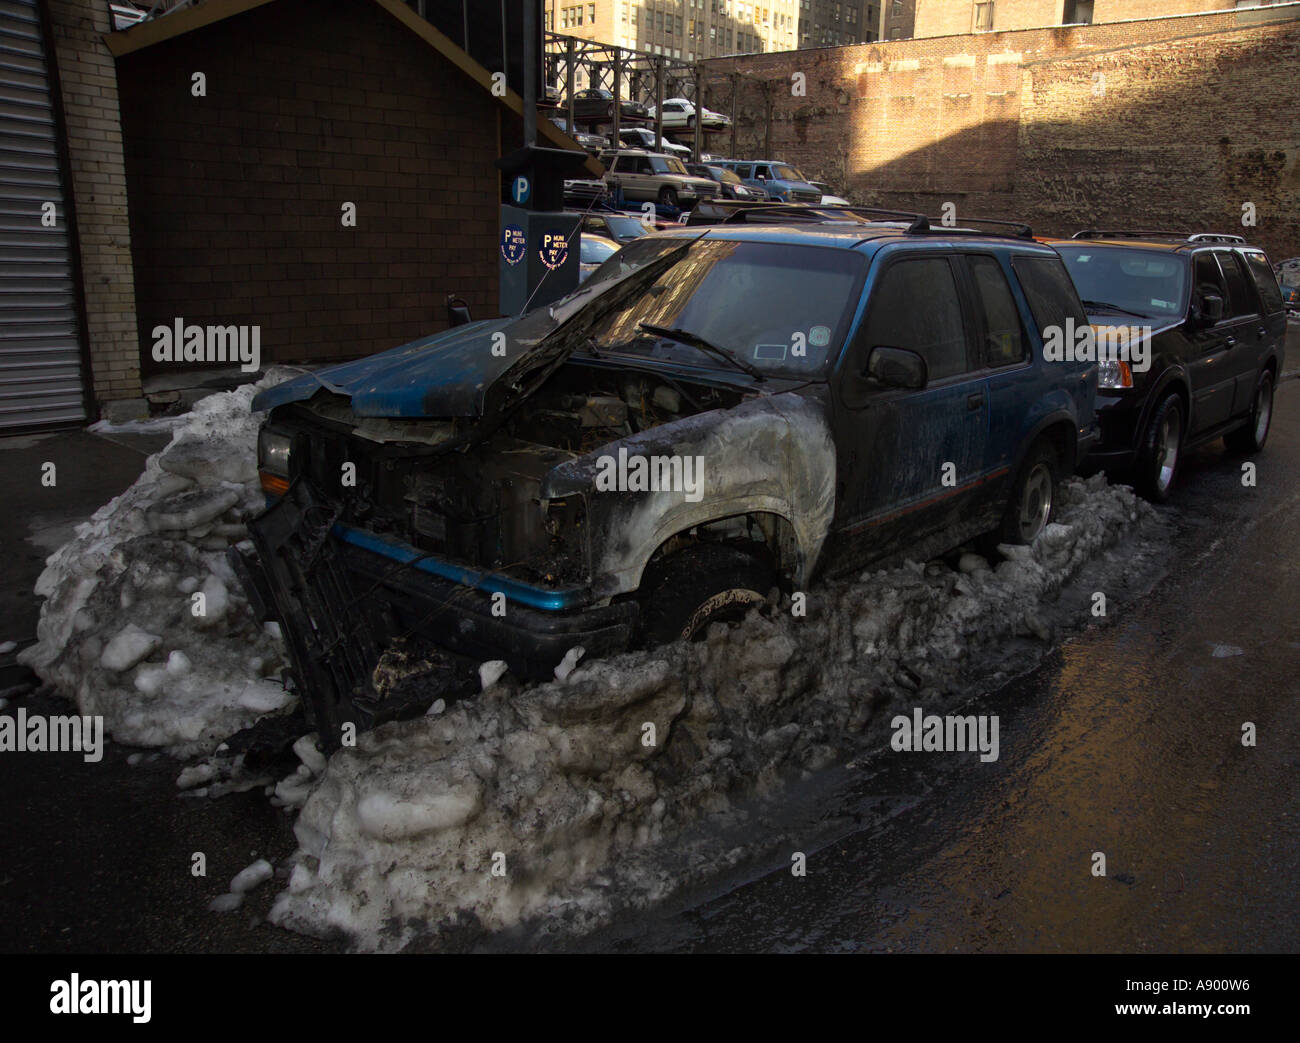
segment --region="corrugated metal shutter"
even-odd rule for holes
[[[84,420],[83,376],[72,260],[56,142],[56,127],[49,72],[35,0],[0,0],[0,428]],[[53,228],[42,226],[42,205],[48,201],[55,204],[59,223]]]

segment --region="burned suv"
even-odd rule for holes
[[[1287,321],[1279,287],[1266,254],[1239,236],[1198,233],[1088,230],[1054,244],[1070,272],[1095,330],[1122,333],[1100,364],[1098,410],[1102,436],[1091,463],[1133,480],[1141,493],[1156,502],[1168,498],[1186,449],[1222,437],[1229,450],[1250,454],[1263,448],[1271,422],[1274,386],[1282,369]]]
[[[1084,315],[1057,253],[1027,236],[935,228],[916,214],[894,221],[842,210],[838,220],[812,220],[792,207],[786,225],[726,224],[644,238],[629,244],[567,298],[521,317],[481,321],[264,390],[253,405],[269,412],[259,439],[259,469],[272,505],[250,528],[258,557],[237,559],[254,602],[283,625],[294,667],[324,737],[346,720],[362,726],[384,716],[370,676],[378,650],[399,634],[418,633],[473,660],[504,659],[521,676],[546,676],[574,645],[591,655],[689,636],[769,595],[905,554],[922,559],[985,533],[1010,543],[1034,540],[1051,519],[1059,485],[1094,438],[1095,365],[1044,361],[1043,329]]]

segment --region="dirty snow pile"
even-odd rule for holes
[[[956,703],[1008,643],[1032,644],[1041,655],[1054,627],[1087,622],[1087,601],[1061,597],[1062,586],[1109,547],[1120,557],[1155,523],[1150,507],[1100,478],[1066,483],[1060,517],[1031,548],[1006,548],[1007,559],[993,566],[976,555],[963,555],[958,569],[939,562],[873,572],[808,591],[807,615],[795,616],[789,599],[759,607],[739,626],[714,625],[704,641],[582,663],[562,680],[521,688],[511,675],[484,669],[482,694],[430,717],[386,725],[335,754],[298,818],[291,879],[271,911],[273,922],[374,950],[450,946],[514,927],[538,937],[587,931],[623,907],[649,904],[736,857],[724,848],[707,858],[686,859],[681,838],[707,824],[718,837],[729,815],[852,752],[887,748],[891,713],[919,705],[940,712]]]
[[[256,391],[294,375],[276,368],[257,383],[202,399],[177,424],[169,446],[149,459],[139,480],[76,529],[76,537],[49,557],[35,589],[44,600],[35,643],[20,656],[43,680],[76,700],[81,714],[104,716],[106,729],[118,743],[166,748],[178,757],[204,753],[262,715],[289,710],[294,700],[275,677],[285,658],[277,631],[257,625],[224,556],[227,547],[246,538],[246,521],[265,506],[256,473],[255,445],[260,416],[249,412]]]

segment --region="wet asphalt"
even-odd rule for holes
[[[1059,648],[1035,672],[983,697],[967,712],[996,713],[1001,721],[1000,759],[992,764],[961,754],[878,754],[840,771],[830,807],[802,845],[808,874],[793,877],[787,852],[668,905],[630,917],[576,947],[621,951],[1295,952],[1300,944],[1300,528],[1300,380],[1280,387],[1273,429],[1254,488],[1242,487],[1239,459],[1216,443],[1189,456],[1173,503],[1161,510],[1172,523],[1177,552],[1170,572],[1140,601]],[[293,851],[292,816],[271,807],[259,789],[212,800],[181,797],[173,784],[179,767],[163,757],[131,767],[126,749],[109,744],[103,763],[86,765],[78,755],[0,756],[0,952],[321,952],[340,948],[271,927],[262,919],[278,887],[264,884],[237,914],[210,914],[205,905],[255,856],[281,861]],[[108,444],[80,432],[0,447],[0,467],[8,474],[53,458],[73,467],[63,500],[21,485],[0,521],[0,538],[13,556],[0,601],[0,639],[22,639],[39,606],[29,592],[44,553],[25,541],[33,528],[50,540],[132,481],[150,445]],[[25,698],[29,712],[66,712],[66,702]],[[1258,745],[1242,746],[1243,723],[1254,723]],[[196,851],[207,856],[207,877],[191,873]],[[1092,873],[1098,851],[1106,856],[1106,876]]]

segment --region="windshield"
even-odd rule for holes
[[[580,243],[580,259],[582,264],[600,264],[607,260],[617,252],[618,247],[614,244],[595,238],[583,236]]]
[[[684,330],[727,350],[767,373],[811,379],[820,375],[844,338],[856,304],[865,264],[861,254],[844,249],[759,242],[739,242],[705,239],[691,246],[686,256],[661,276],[648,291],[622,303],[592,329],[601,351],[658,358],[717,369],[728,369],[727,364],[692,347],[640,332],[639,323]],[[654,237],[631,243],[589,277],[587,286],[617,279],[683,243],[680,237]]]
[[[734,185],[741,184],[741,179],[732,171],[728,169],[719,167],[709,167],[708,169],[714,174],[715,180]]]
[[[1176,319],[1182,317],[1187,268],[1180,257],[1161,251],[1080,245],[1057,247],[1088,311],[1100,311],[1097,305],[1110,305],[1142,317]]]
[[[652,169],[657,173],[668,173],[686,175],[687,171],[681,161],[675,157],[669,156],[650,156],[649,158]]]
[[[606,222],[613,235],[618,238],[638,238],[647,234],[647,229],[640,218],[602,215],[602,219]]]
[[[792,181],[802,181],[806,180],[802,174],[797,169],[785,164],[773,164],[771,167],[772,176],[777,179]]]

